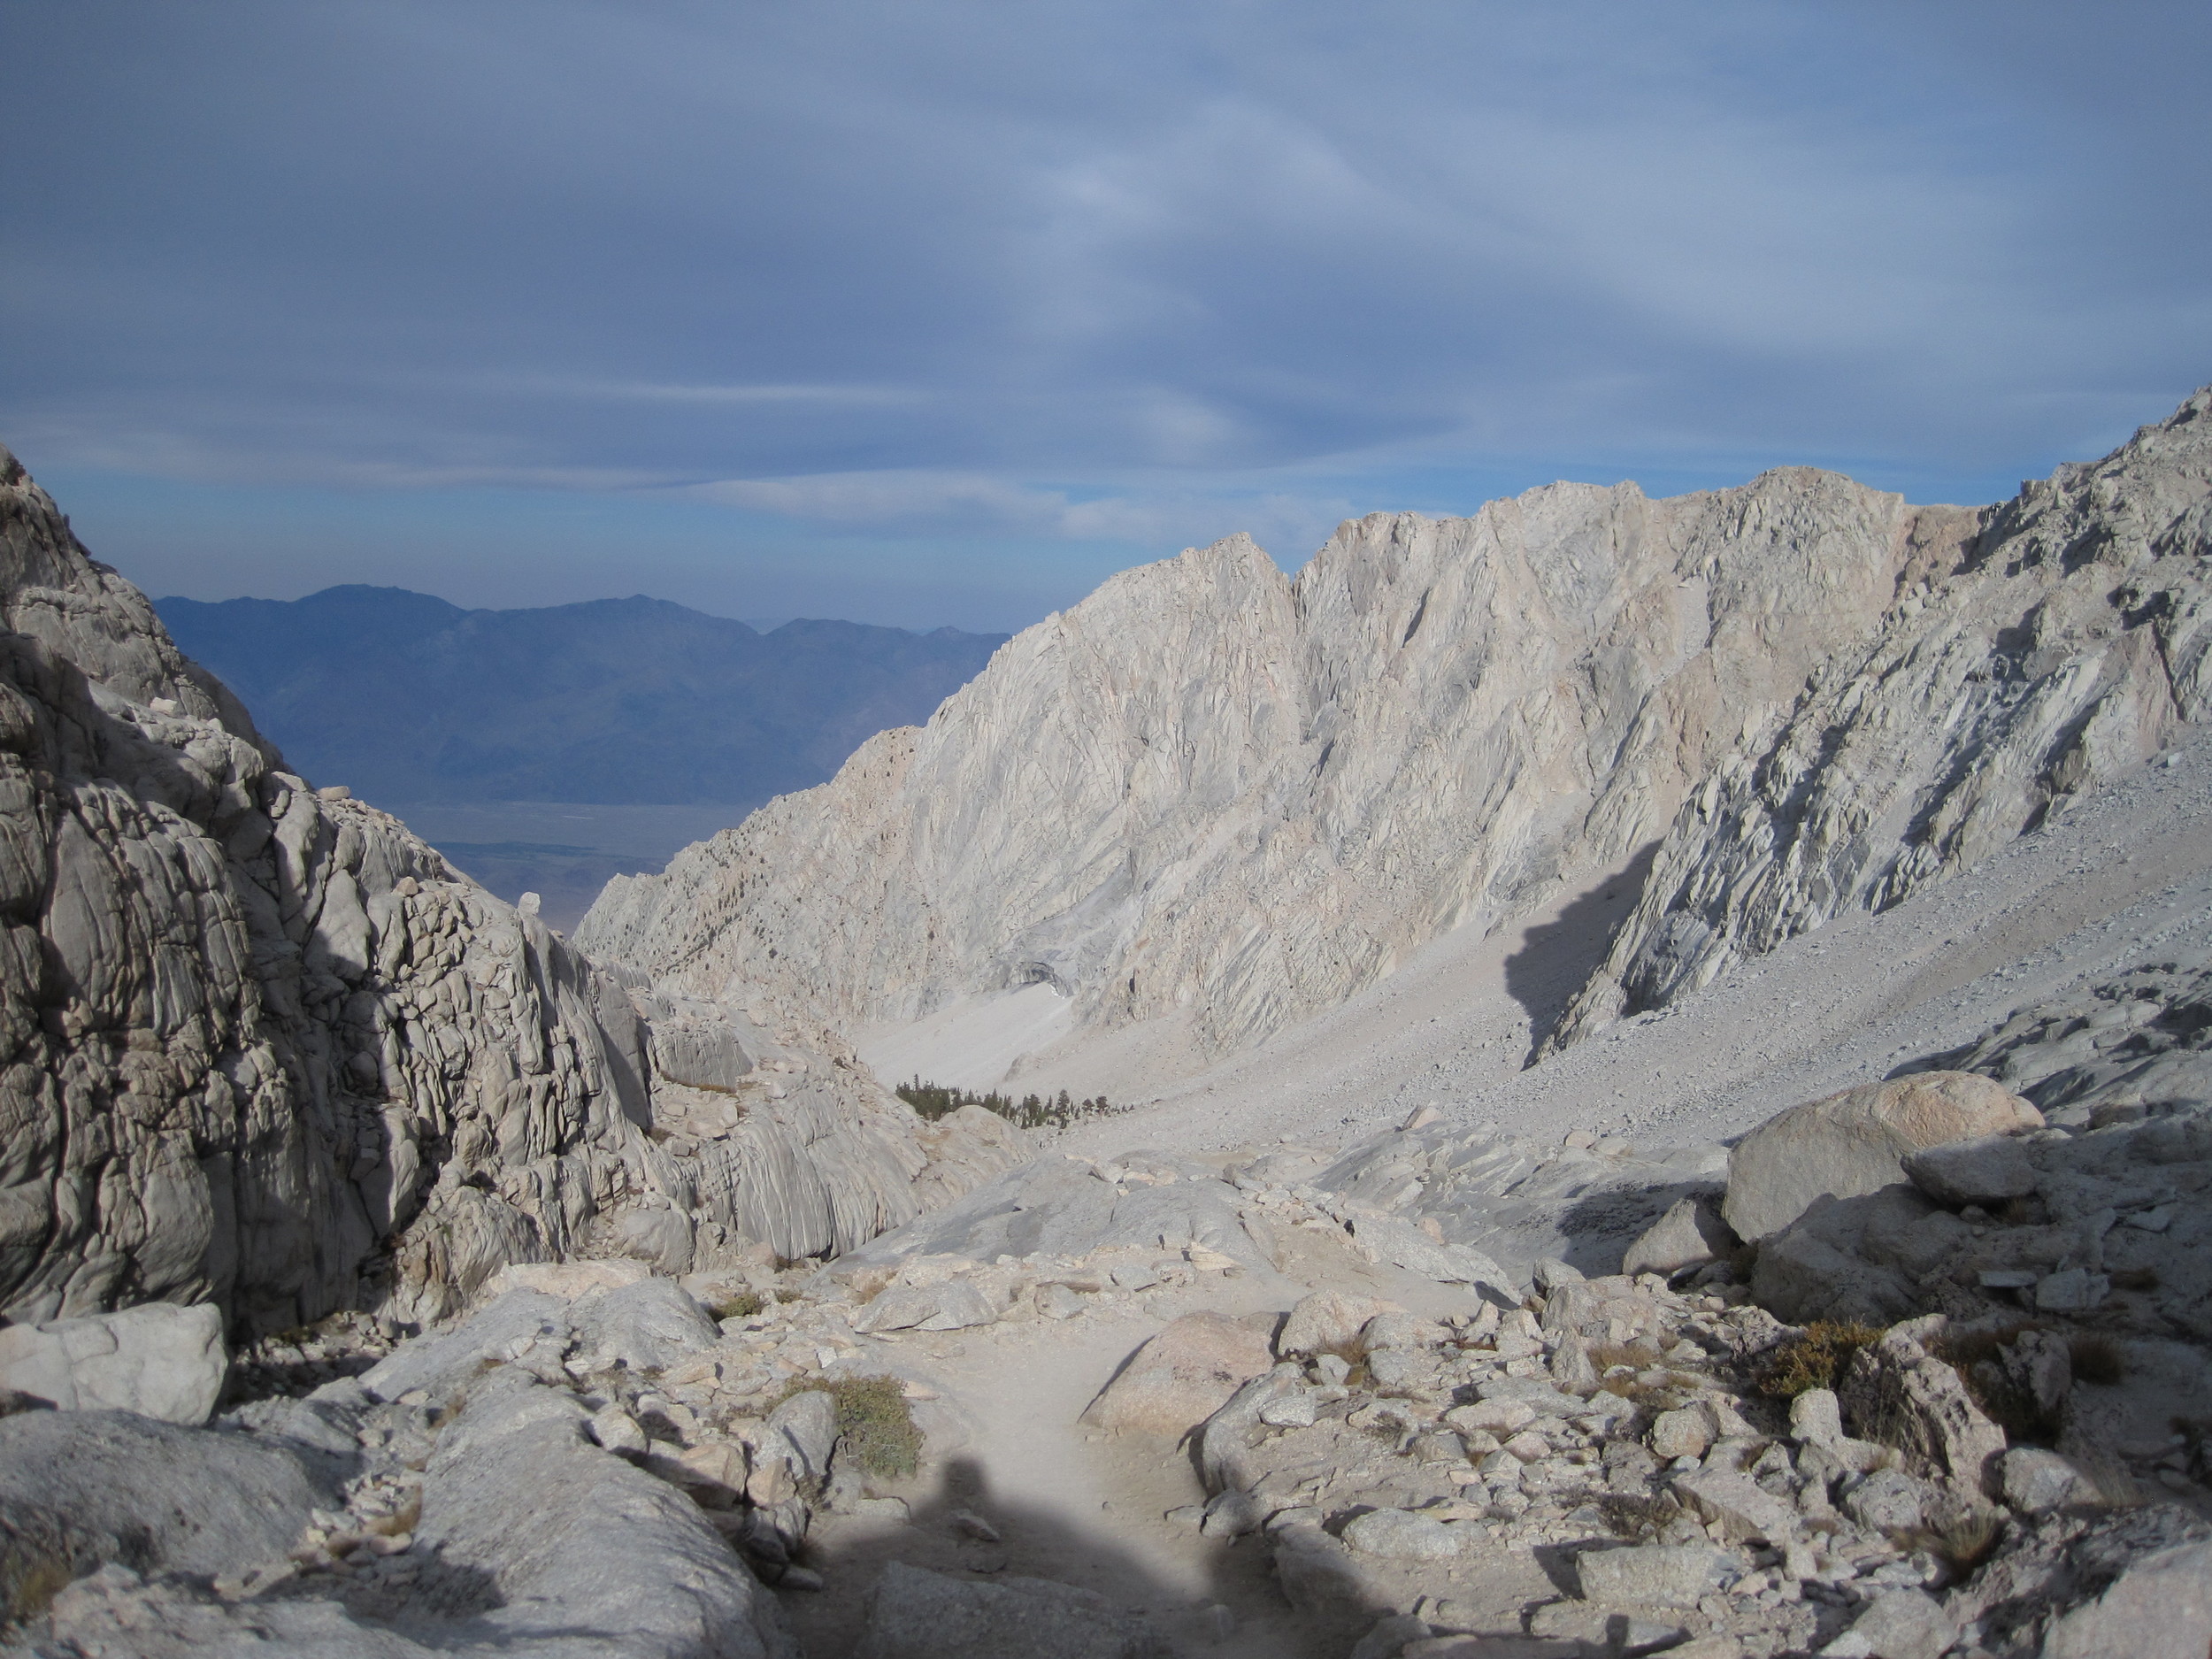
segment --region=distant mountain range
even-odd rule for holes
[[[828,779],[858,743],[884,728],[919,722],[977,672],[1007,636],[940,629],[927,634],[841,621],[792,619],[764,634],[743,622],[641,596],[527,610],[468,610],[406,589],[345,585],[294,601],[158,599],[155,607],[180,646],[237,690],[289,761],[317,784],[344,783],[371,800],[406,803],[549,802],[750,806]]]

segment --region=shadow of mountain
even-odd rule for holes
[[[1594,885],[1570,902],[1555,921],[1531,926],[1523,933],[1523,948],[1507,957],[1503,964],[1506,989],[1528,1015],[1531,1024],[1531,1045],[1523,1064],[1532,1064],[1540,1048],[1558,1026],[1571,1001],[1604,961],[1617,931],[1638,902],[1660,845],[1656,838],[1641,848],[1626,865]]]

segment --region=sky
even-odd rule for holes
[[[1919,501],[1999,499],[2060,462],[2100,455],[2212,377],[2212,7],[2193,4],[1518,4],[933,0],[1,0],[0,436],[59,500],[92,549],[156,595],[294,597],[340,581],[396,585],[503,608],[643,592],[716,612],[1011,630],[1073,602],[1113,571],[1244,529],[1294,571],[1345,517],[1386,510],[1454,514],[1555,480],[1637,480],[1654,495],[1740,483],[1776,464],[1822,465]]]

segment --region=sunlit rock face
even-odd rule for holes
[[[2101,464],[2066,468],[2000,509],[1921,508],[1827,472],[1782,468],[1739,488],[1654,502],[1632,487],[1549,486],[1457,520],[1384,514],[1346,524],[1294,581],[1241,536],[1114,578],[1080,604],[1021,634],[926,724],[876,738],[827,786],[780,800],[653,876],[613,882],[578,933],[585,946],[711,995],[730,982],[780,985],[857,1021],[911,1019],[957,997],[1049,979],[1091,1029],[1183,1013],[1206,1053],[1241,1046],[1337,1003],[1447,928],[1522,912],[1573,877],[1658,853],[1644,907],[1571,1015],[1566,1039],[1686,988],[1848,905],[1884,905],[2022,833],[2057,798],[2142,757],[2202,703],[2199,560],[2208,524],[2204,396]]]

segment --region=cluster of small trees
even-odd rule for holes
[[[1050,1097],[1032,1093],[1018,1100],[995,1092],[980,1094],[926,1081],[918,1077],[894,1091],[925,1119],[934,1121],[965,1105],[981,1106],[1023,1129],[1064,1128],[1082,1119],[1105,1116],[1128,1109],[1111,1105],[1103,1094],[1075,1101],[1065,1088]]]

